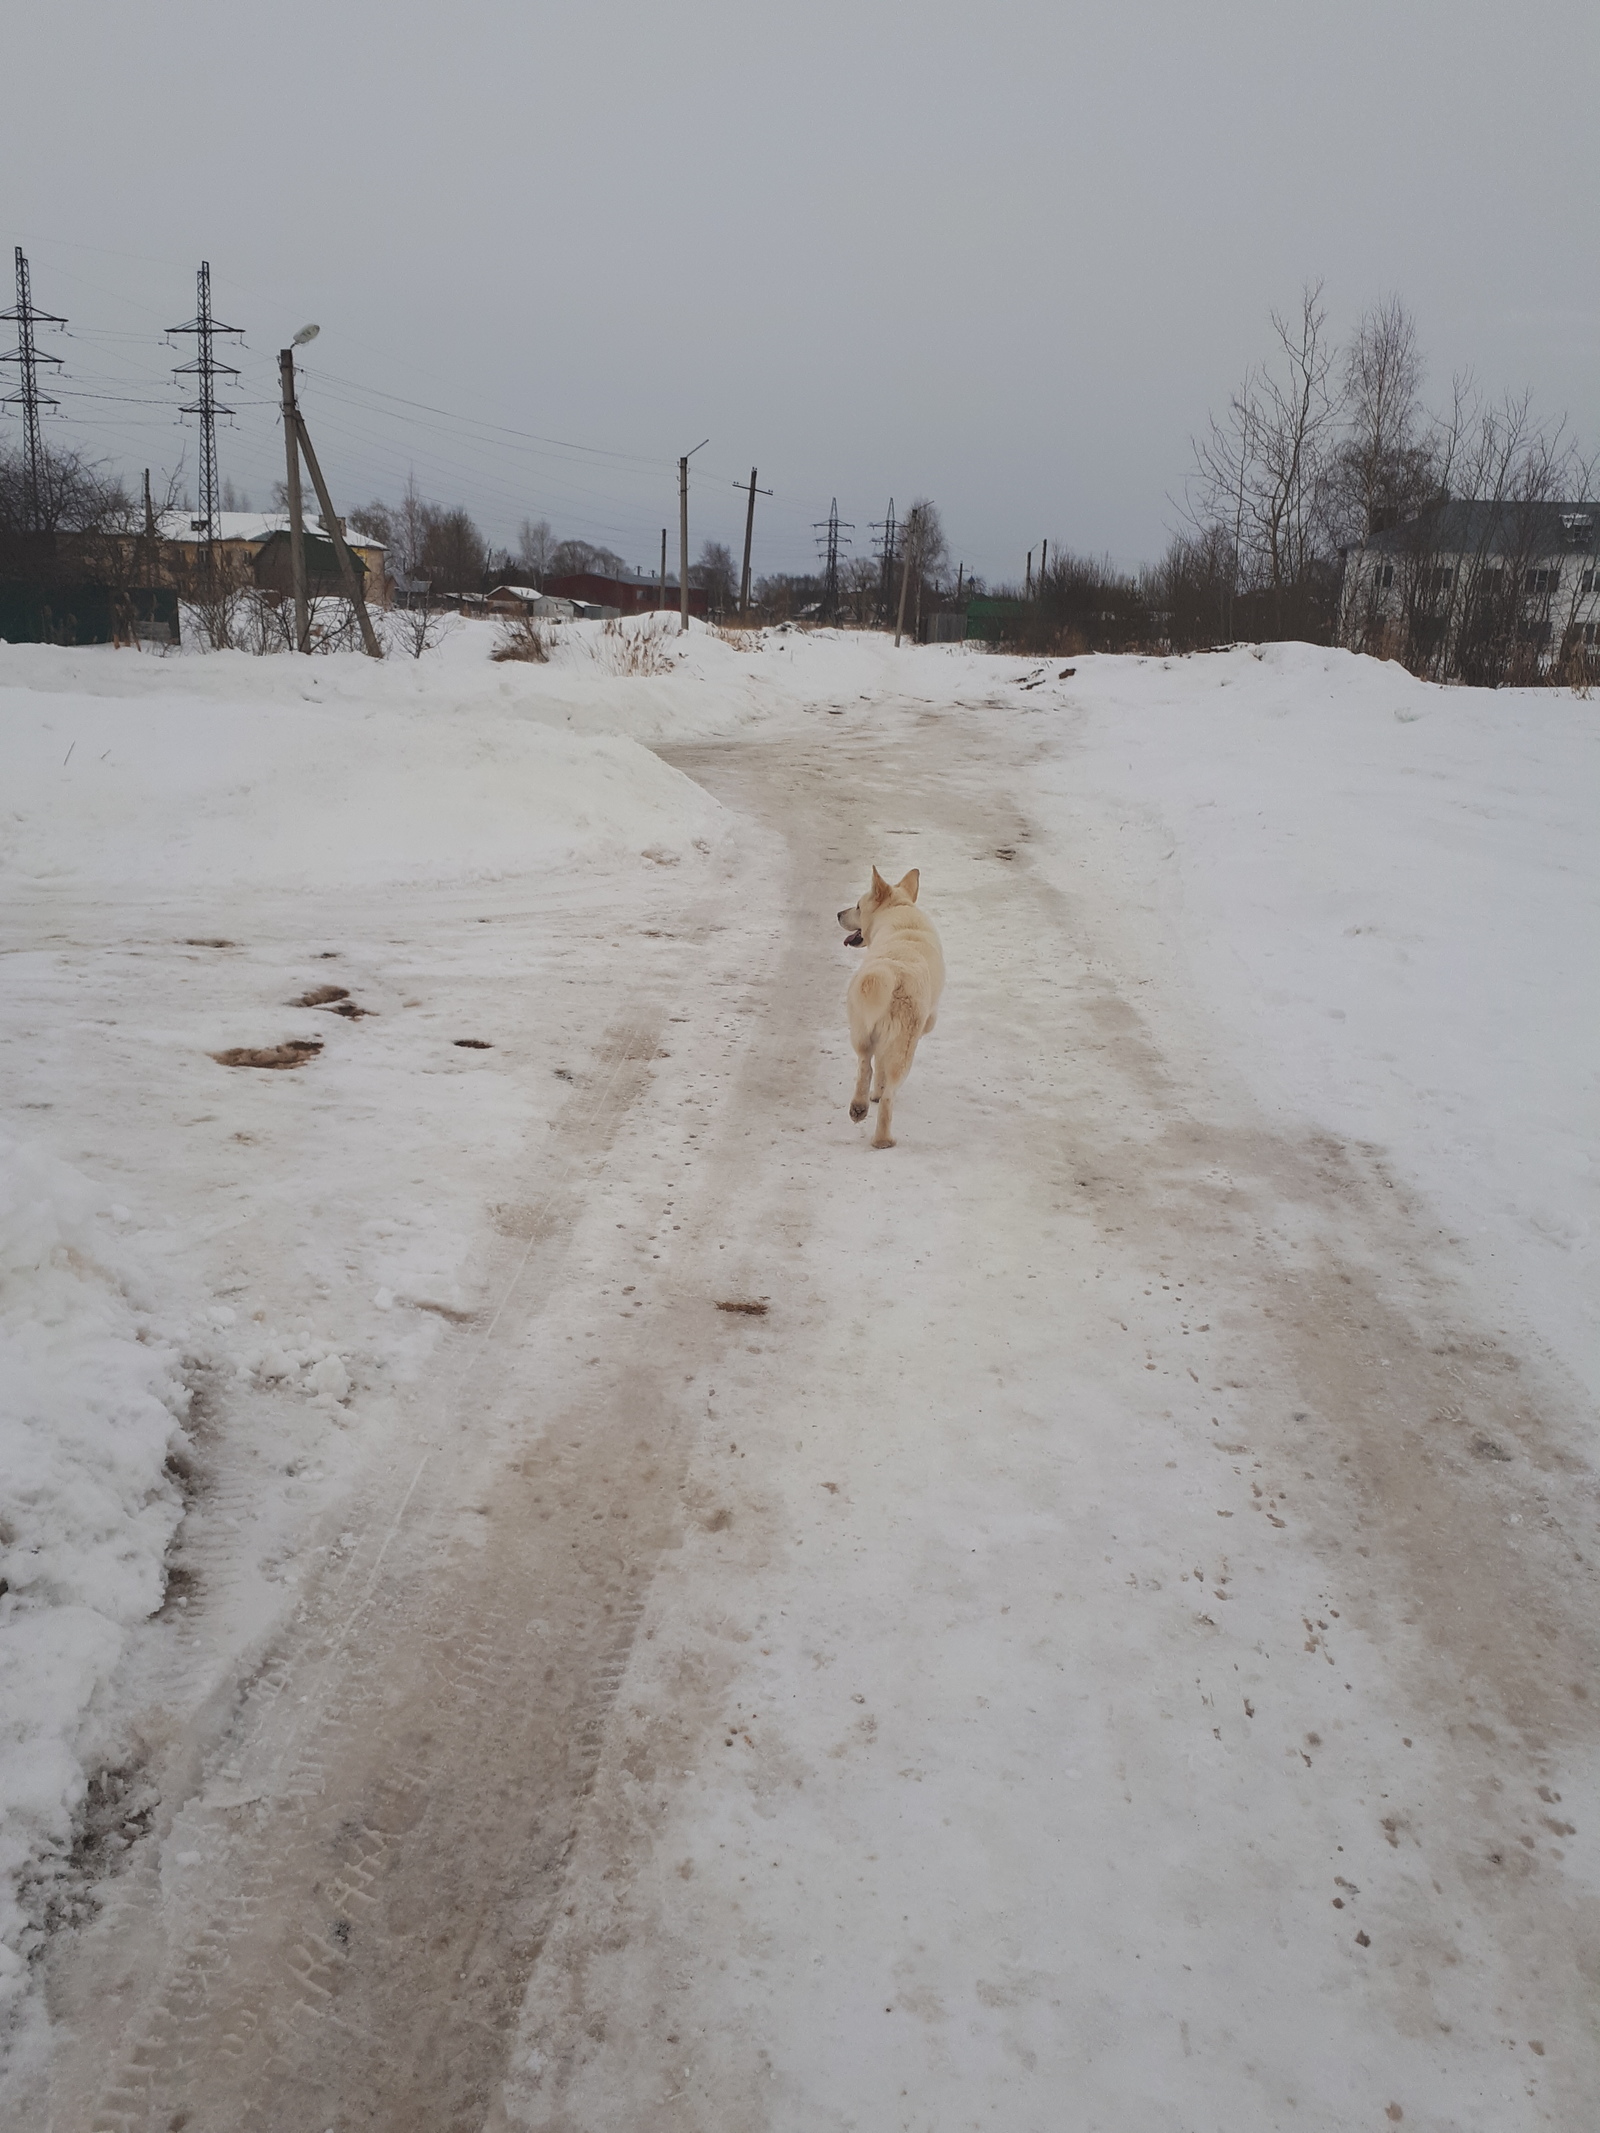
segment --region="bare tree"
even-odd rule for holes
[[[1330,382],[1333,360],[1319,283],[1306,284],[1296,316],[1270,315],[1279,353],[1273,361],[1254,367],[1231,397],[1225,418],[1214,418],[1195,447],[1198,505],[1193,514],[1201,528],[1230,524],[1234,530],[1239,590],[1261,591],[1278,636],[1290,625],[1301,630],[1313,619],[1326,543],[1320,542],[1319,508],[1325,493],[1338,413]]]
[[[853,623],[863,627],[870,625],[878,616],[882,594],[882,564],[876,556],[858,555],[847,558],[840,566],[840,585],[846,611]]]
[[[914,635],[919,635],[924,588],[937,579],[947,560],[948,548],[938,508],[932,500],[919,497],[910,508],[901,526],[901,547],[903,566],[914,594]]]
[[[417,575],[427,578],[435,590],[457,594],[481,592],[487,559],[485,542],[470,514],[462,506],[449,509],[423,505],[423,530]]]
[[[735,575],[732,555],[726,544],[708,540],[703,543],[698,561],[691,572],[691,582],[706,591],[708,609],[712,615],[721,615],[733,606],[735,598]]]
[[[40,531],[82,533],[118,531],[133,527],[136,506],[119,478],[107,472],[103,465],[75,451],[46,450],[40,457]],[[0,532],[25,532],[32,530],[29,517],[27,463],[23,453],[0,451]]]
[[[350,526],[359,528],[385,547],[388,566],[391,570],[399,566],[395,551],[394,514],[389,505],[380,499],[374,499],[350,513],[348,522]]]
[[[1412,317],[1399,298],[1393,295],[1365,312],[1344,354],[1338,406],[1342,434],[1329,460],[1325,506],[1334,543],[1359,540],[1417,509],[1438,492],[1437,450],[1421,397],[1424,366]]]
[[[556,543],[549,554],[546,574],[551,578],[585,574],[619,578],[629,575],[625,559],[613,551],[576,538],[568,538]]]
[[[543,518],[534,521],[524,518],[519,528],[518,562],[530,576],[535,588],[542,590],[544,578],[549,569],[551,556],[556,544],[549,521]]]

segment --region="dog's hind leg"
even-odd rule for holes
[[[883,969],[865,965],[852,980],[846,994],[850,1039],[858,1060],[858,1076],[849,1109],[852,1120],[860,1121],[866,1117],[869,1085],[873,1075],[875,1055],[888,1029],[895,990],[893,977]],[[878,1078],[882,1085],[881,1069]]]
[[[858,1071],[854,1091],[849,1108],[849,1117],[858,1122],[867,1116],[869,1083],[873,1072],[873,1056],[870,1037],[867,1037],[865,1050],[858,1049]]]
[[[872,1145],[875,1149],[893,1147],[892,1128],[894,1097],[909,1073],[915,1054],[917,1039],[914,1009],[904,995],[897,995],[875,1056],[875,1065],[879,1091],[878,1115]]]
[[[894,1094],[894,1089],[885,1086],[879,1099],[878,1115],[874,1135],[870,1145],[875,1149],[892,1148],[895,1144],[891,1134]]]

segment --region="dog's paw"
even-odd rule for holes
[[[883,1137],[875,1137],[870,1145],[874,1150],[894,1148],[896,1144],[893,1138]]]
[[[852,1102],[849,1107],[849,1115],[852,1120],[859,1122],[867,1117],[867,1107],[866,1103]]]

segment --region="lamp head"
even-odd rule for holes
[[[320,326],[314,322],[301,328],[292,339],[291,346],[298,347],[305,345],[317,337],[320,331]]]

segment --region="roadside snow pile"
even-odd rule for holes
[[[0,2004],[21,1984],[29,1928],[16,1888],[31,1861],[65,1849],[86,1781],[74,1747],[89,1700],[116,1663],[126,1629],[159,1608],[163,1589],[162,1560],[183,1506],[165,1467],[187,1402],[169,1351],[142,1338],[139,1318],[113,1265],[114,1249],[95,1214],[100,1197],[86,1177],[32,1146],[0,1132],[0,1990]]]
[[[1141,941],[1139,957],[1181,979],[1207,1025],[1206,1047],[1227,1058],[1260,1099],[1376,1149],[1428,1198],[1498,1291],[1506,1291],[1572,1370],[1600,1389],[1600,1317],[1592,1281],[1600,1183],[1594,1148],[1596,1028],[1593,973],[1600,968],[1600,869],[1592,824],[1600,791],[1600,715],[1569,692],[1447,689],[1417,681],[1396,664],[1286,643],[1193,660],[1084,659],[1063,695],[1069,751],[1039,771],[1061,885],[1079,888],[1086,869],[1114,887],[1117,923]]]
[[[466,702],[442,670],[434,691],[387,701],[388,673],[372,672],[366,696],[341,693],[287,660],[256,660],[250,695],[233,696],[234,659],[189,663],[182,689],[158,686],[178,665],[121,654],[67,655],[88,687],[39,686],[49,673],[35,648],[0,648],[0,738],[8,765],[2,884],[48,890],[85,880],[179,891],[191,885],[317,889],[498,879],[558,863],[626,858],[714,839],[720,810],[699,788],[630,738],[562,731],[514,712],[484,680]],[[212,695],[192,693],[195,668],[210,682]],[[279,683],[263,701],[261,680]],[[123,681],[127,695],[104,693]]]

